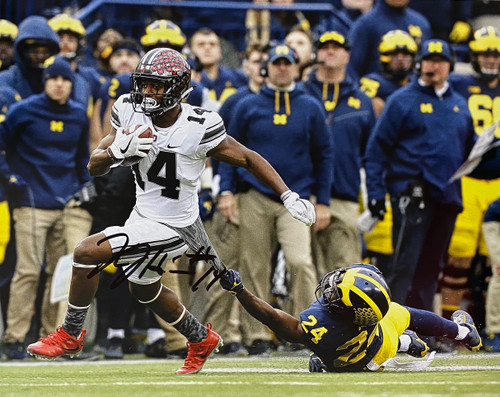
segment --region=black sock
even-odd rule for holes
[[[83,309],[81,308],[77,309],[69,305],[62,327],[67,333],[75,338],[79,337],[83,328],[83,325],[88,311],[88,307]]]
[[[207,338],[208,334],[207,328],[198,321],[191,313],[187,312],[185,320],[173,326],[180,332],[180,333],[186,337],[189,342],[193,343],[197,343]]]

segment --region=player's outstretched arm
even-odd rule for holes
[[[274,190],[279,195],[285,206],[292,216],[297,219],[310,226],[316,221],[316,213],[313,205],[307,200],[301,199],[297,193],[291,191],[277,172],[266,159],[256,152],[247,148],[228,135],[218,146],[211,150],[208,154],[217,159],[238,167],[242,167],[246,169],[262,182]]]
[[[225,273],[221,275],[220,283],[223,288],[236,296],[239,301],[248,313],[267,326],[278,335],[288,341],[294,343],[303,343],[304,332],[298,320],[284,311],[274,308],[266,302],[253,294],[244,288],[239,273],[229,268]]]

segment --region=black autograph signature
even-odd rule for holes
[[[168,259],[168,253],[163,248],[157,249],[154,255],[148,260],[152,250],[151,246],[147,243],[141,243],[128,246],[129,239],[128,235],[124,233],[117,233],[103,238],[97,242],[97,245],[114,238],[125,237],[125,243],[121,246],[119,251],[112,254],[111,258],[106,262],[98,265],[90,271],[87,277],[89,279],[97,275],[111,264],[123,270],[111,283],[110,288],[113,289],[117,287],[122,283],[141,266],[147,261],[144,267],[138,276],[139,278],[143,277],[146,271],[149,270],[156,272],[159,276],[163,275],[165,271],[162,267],[163,263]],[[189,269],[194,269],[194,266],[198,261],[213,262],[216,256],[211,253],[212,247],[201,247],[197,252],[184,254],[189,258]],[[196,291],[201,282],[207,278],[212,272],[214,277],[207,285],[206,290],[208,291],[213,285],[226,271],[226,268],[220,273],[213,265],[196,281],[192,284],[191,291]],[[195,270],[169,270],[170,273],[183,274],[193,277],[195,274]],[[118,263],[120,259],[125,256],[130,256],[137,257],[136,261]],[[180,258],[180,256],[171,259],[174,261]]]

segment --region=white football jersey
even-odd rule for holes
[[[226,131],[222,120],[218,113],[183,103],[181,112],[176,122],[168,128],[160,128],[154,125],[151,118],[142,113],[134,112],[129,95],[125,94],[119,97],[112,108],[111,123],[115,129],[140,124],[147,124],[152,130],[154,134],[154,142],[149,154],[133,167],[136,185],[136,208],[142,216],[176,227],[185,227],[191,225],[199,215],[198,198],[198,181],[205,167],[207,152],[215,147],[226,138]]]

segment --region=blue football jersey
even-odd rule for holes
[[[301,325],[305,333],[304,344],[319,356],[330,372],[346,372],[363,370],[367,363],[371,361],[381,347],[383,338],[382,330],[379,324],[367,327],[361,327],[354,324],[351,320],[343,319],[341,315],[332,315],[324,304],[323,297],[319,301],[315,302],[300,314]]]

